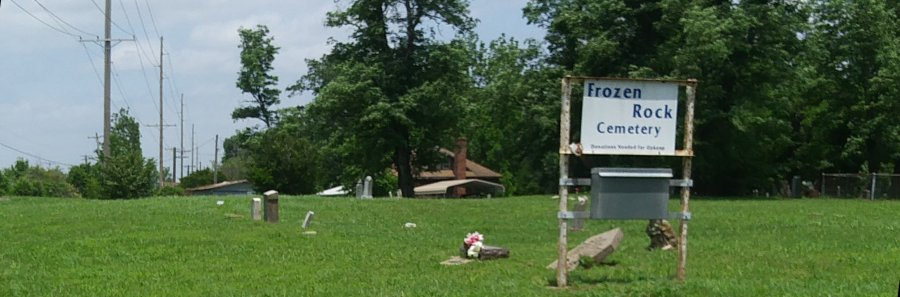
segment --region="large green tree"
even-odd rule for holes
[[[476,86],[472,96],[467,98],[465,121],[461,125],[469,140],[469,156],[486,166],[500,171],[507,194],[551,192],[558,188],[558,159],[559,79],[562,75],[562,68],[546,64],[539,43],[533,40],[521,42],[511,38],[501,37],[486,44],[480,44],[476,53],[476,60],[472,73]]]
[[[272,127],[277,120],[277,115],[272,107],[280,102],[279,98],[281,90],[277,88],[278,77],[269,73],[273,68],[272,64],[279,48],[272,44],[273,38],[269,36],[269,29],[263,25],[257,25],[255,29],[240,28],[238,31],[242,42],[239,46],[241,50],[240,59],[242,65],[236,85],[242,92],[250,95],[252,99],[248,100],[249,106],[242,106],[235,109],[231,115],[234,120],[240,119],[255,118],[263,121],[267,128]]]
[[[814,29],[808,37],[811,44],[811,53],[808,57],[808,70],[805,74],[808,80],[804,95],[808,108],[802,115],[802,127],[806,141],[797,148],[806,173],[816,173],[824,170],[843,172],[893,172],[900,153],[900,86],[900,33],[896,2],[874,0],[854,1],[839,0],[818,2],[813,15]]]
[[[139,125],[126,109],[121,109],[118,113],[114,114],[112,119],[113,123],[110,138],[110,156],[106,156],[98,151],[99,178],[101,190],[101,199],[130,199],[144,197],[151,195],[157,186],[158,173],[152,158],[144,159],[140,145],[140,134]]]
[[[353,32],[349,41],[336,43],[330,53],[319,59],[308,61],[310,72],[291,87],[291,91],[312,91],[317,97],[308,108],[311,116],[321,118],[313,122],[327,125],[328,132],[327,140],[332,154],[339,156],[345,182],[386,171],[392,165],[398,174],[398,183],[404,197],[413,197],[413,176],[415,171],[436,163],[440,159],[434,147],[448,144],[458,131],[457,126],[462,109],[461,102],[472,83],[467,73],[470,60],[467,43],[460,40],[445,42],[439,41],[434,34],[438,26],[462,34],[469,34],[475,22],[468,16],[468,2],[463,0],[357,0],[349,3],[345,9],[329,13],[326,24],[333,27],[351,26]]]
[[[795,125],[798,105],[798,59],[805,49],[801,36],[806,27],[808,15],[803,2],[768,1],[628,0],[531,0],[525,10],[526,16],[531,23],[547,28],[550,60],[575,75],[626,77],[696,78],[700,81],[697,100],[695,139],[695,178],[711,181],[697,184],[696,190],[711,194],[749,193],[753,189],[774,187],[785,174],[794,171],[791,154],[798,129]],[[603,163],[622,161],[622,157],[607,157]]]
[[[257,192],[273,190],[288,194],[308,194],[315,193],[321,176],[320,171],[324,164],[321,163],[320,150],[303,134],[308,130],[304,123],[303,109],[291,108],[280,111],[284,116],[277,126],[257,133],[245,143],[248,152],[249,162],[245,173]],[[239,159],[231,158],[229,162]]]

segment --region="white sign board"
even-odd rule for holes
[[[582,115],[581,134],[582,154],[637,155],[675,155],[675,142],[678,99],[678,84],[661,82],[612,80],[585,80],[584,85],[584,95]]]

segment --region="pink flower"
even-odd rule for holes
[[[464,239],[464,243],[467,245],[472,245],[477,242],[482,242],[484,239],[483,235],[479,233],[476,231],[477,232],[467,234],[466,238]]]

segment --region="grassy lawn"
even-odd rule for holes
[[[473,200],[420,200],[281,197],[281,224],[268,224],[249,220],[249,197],[226,197],[157,198],[127,201],[105,201],[13,197],[0,200],[0,296],[542,296],[896,296],[900,279],[900,201],[826,200],[693,200],[689,244],[688,278],[683,284],[673,280],[677,254],[673,251],[646,251],[645,221],[587,221],[585,231],[570,233],[570,249],[591,235],[621,226],[626,234],[620,248],[608,260],[610,264],[570,273],[570,289],[552,289],[556,273],[544,267],[556,258],[557,223],[554,216],[558,201],[542,196]],[[486,244],[509,247],[512,258],[453,266],[438,264],[456,253],[465,234],[476,230],[486,235]],[[311,227],[318,235],[303,236],[300,224],[309,209],[317,212]],[[403,228],[405,222],[417,223],[417,229]],[[225,200],[224,206],[216,206],[216,200]],[[675,208],[679,202],[672,200],[669,207]]]

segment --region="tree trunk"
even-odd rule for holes
[[[398,181],[403,197],[409,198],[414,197],[414,185],[410,160],[411,154],[410,150],[406,144],[404,144],[396,148],[396,157],[395,157],[398,174]]]

